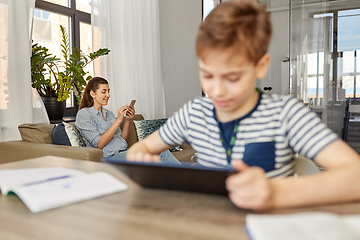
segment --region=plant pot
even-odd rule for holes
[[[61,122],[66,108],[66,101],[59,102],[57,101],[57,97],[42,97],[42,100],[46,109],[50,122],[54,123],[57,122]]]

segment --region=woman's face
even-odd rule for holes
[[[94,105],[92,105],[96,108],[98,108],[102,106],[106,106],[110,97],[110,89],[108,84],[99,84],[98,89],[94,92],[95,91],[90,91],[90,93],[94,101]]]

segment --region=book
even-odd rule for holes
[[[35,213],[63,206],[114,193],[126,190],[128,187],[127,185],[106,172],[97,172],[88,174],[78,170],[63,168],[31,168],[29,169],[22,169],[0,170],[0,189],[3,195],[14,193],[21,199],[31,212]]]
[[[280,240],[284,239],[299,240],[307,239],[318,240],[336,240],[340,239],[353,240],[360,240],[360,215],[338,215],[333,213],[323,212],[306,212],[304,213],[263,215],[261,214],[248,214],[246,217],[246,229],[250,239],[253,240]]]

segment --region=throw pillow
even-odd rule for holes
[[[60,145],[75,146],[80,147],[84,147],[85,145],[82,140],[80,135],[76,129],[72,125],[65,122],[56,125],[53,129],[51,135],[51,137],[53,144]]]
[[[21,135],[22,140],[35,143],[39,143],[52,144],[51,138],[51,134],[53,127],[54,129],[54,124],[38,123],[26,123],[18,126],[19,131]]]
[[[138,138],[139,141],[145,138],[158,129],[167,121],[167,118],[163,118],[163,119],[144,120],[138,121],[132,121],[134,122]],[[182,150],[179,145],[174,147],[169,150],[172,152],[176,151],[180,151]]]

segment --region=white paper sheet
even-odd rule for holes
[[[13,191],[26,205],[30,210],[30,211],[34,213],[62,206],[90,199],[126,190],[129,187],[124,183],[107,173],[103,172],[98,172],[80,176],[45,182],[40,184],[36,184],[29,186],[17,188]]]
[[[41,181],[46,181],[44,180],[66,176],[70,177],[74,177],[83,175],[87,174],[82,171],[60,167],[54,168],[34,168],[18,169],[0,170],[0,189],[3,195],[7,195],[10,189],[14,189],[28,183],[31,183]]]
[[[320,212],[315,212],[313,213],[277,214],[272,215],[250,214],[246,215],[246,227],[251,240],[281,240],[285,239],[298,240],[338,240],[342,239],[351,240],[360,240],[360,232],[354,231],[355,225],[360,223],[360,215],[346,215],[340,216],[332,213]],[[348,219],[354,225],[351,225],[344,219]],[[359,230],[359,225],[357,225],[357,226]]]

